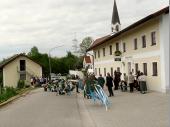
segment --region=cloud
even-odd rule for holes
[[[100,37],[110,33],[111,29],[110,30],[112,12],[113,8],[113,0],[106,0],[108,1],[100,0],[50,0],[0,0],[0,27],[1,25],[0,34],[0,48],[1,54],[0,59],[15,53],[24,52],[28,52],[33,45],[37,46],[41,52],[48,53],[49,49],[58,45],[64,44],[65,46],[60,50],[58,49],[55,54],[53,51],[53,55],[57,55],[61,56],[66,53],[66,51],[72,49],[72,41],[74,37],[74,33],[76,32],[77,38],[80,43],[83,38],[87,36],[90,36],[94,38]],[[169,0],[129,0],[131,1],[123,0],[116,0],[117,4],[121,22],[123,28],[144,17],[164,7],[169,5]]]

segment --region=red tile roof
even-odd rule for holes
[[[109,35],[96,39],[90,47],[93,47],[97,45],[101,45],[99,44],[104,41],[106,39],[110,37],[112,35]]]
[[[169,13],[169,7],[170,6],[166,7],[148,16],[136,22],[122,30],[117,33],[113,35],[109,35],[96,39],[87,51],[89,51],[102,44],[108,41],[109,40],[114,38],[122,34],[123,33],[127,32],[144,23],[147,21],[152,19],[164,13]]]
[[[91,63],[91,59],[90,56],[84,56],[85,62],[87,63]]]

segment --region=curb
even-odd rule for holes
[[[19,98],[23,96],[25,96],[31,92],[31,91],[35,89],[35,88],[30,89],[32,88],[29,89],[25,91],[23,91],[17,95],[10,98],[8,100],[1,103],[0,104],[0,108],[10,103]]]

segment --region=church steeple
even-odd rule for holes
[[[121,26],[119,16],[116,3],[116,0],[114,0],[114,3],[112,17],[111,26],[112,34],[114,34],[120,31],[120,24]]]

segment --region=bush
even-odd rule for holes
[[[16,89],[12,87],[5,87],[3,90],[3,92],[0,96],[0,102],[1,102],[5,101],[14,96],[17,95]]]
[[[3,83],[3,75],[1,70],[0,73],[0,83]]]
[[[3,83],[0,83],[0,94],[2,94],[3,90]]]
[[[25,87],[25,81],[23,80],[19,80],[18,83],[17,88],[21,89]]]

